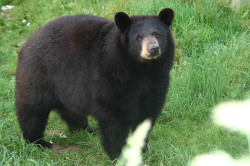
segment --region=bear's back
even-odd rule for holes
[[[79,61],[85,61],[81,63],[89,63],[93,57],[98,55],[101,50],[98,48],[105,43],[103,39],[108,32],[114,27],[114,23],[110,20],[103,18],[94,16],[86,15],[75,15],[73,16],[64,16],[50,22],[45,25],[32,34],[27,41],[20,50],[19,54],[19,58],[18,62],[20,67],[25,68],[29,71],[33,68],[41,68],[41,66],[46,67],[48,71],[54,72],[60,68],[69,67],[67,68],[74,67],[76,63],[79,64]]]
[[[26,52],[28,47],[34,57],[37,53],[46,54],[50,51],[57,50],[67,51],[68,50],[77,49],[77,47],[82,46],[88,47],[89,44],[93,45],[94,42],[98,40],[99,33],[107,33],[108,29],[112,26],[112,21],[104,18],[94,16],[86,15],[75,15],[73,16],[64,16],[52,21],[48,23],[32,34],[25,44],[21,50],[21,53],[24,49]],[[104,27],[110,25],[109,28],[103,30],[102,27]],[[34,54],[33,50],[36,51]]]
[[[76,15],[74,16],[64,16],[50,22],[45,25],[32,34],[20,50],[18,60],[17,73],[16,71],[17,80],[22,79],[29,80],[29,82],[35,82],[40,85],[44,82],[53,82],[54,78],[57,82],[61,82],[65,75],[71,75],[80,68],[88,74],[88,66],[93,63],[93,57],[96,57],[100,51],[100,45],[104,43],[103,38],[115,24],[110,20],[94,16],[86,15]],[[76,78],[75,78],[70,81],[74,82]],[[101,32],[104,35],[100,35]]]

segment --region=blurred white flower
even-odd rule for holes
[[[27,23],[27,26],[30,26],[30,23]]]
[[[145,121],[138,126],[134,132],[127,140],[127,145],[123,148],[122,153],[120,157],[117,162],[117,166],[141,166],[142,164],[142,157],[141,152],[142,154],[142,148],[143,148],[145,144],[145,140],[147,136],[151,126],[151,121],[147,119]]]
[[[247,101],[239,101],[227,102],[220,104],[213,109],[212,113],[212,117],[215,123],[222,126],[235,131],[239,131],[249,136],[250,132],[250,119],[249,121],[250,113],[250,100],[245,100]],[[211,154],[207,154],[198,156],[193,160],[191,161],[189,165],[192,166],[250,166],[250,160],[249,155],[247,158],[243,158],[238,160],[234,159],[228,154],[222,151],[218,151]],[[250,150],[250,145],[249,148]]]
[[[233,166],[233,158],[232,160],[231,156],[224,152],[220,151],[221,152],[217,152],[213,154],[207,154],[198,156],[191,162],[190,166]]]
[[[25,23],[26,21],[24,18],[21,22]]]
[[[198,156],[193,160],[191,162],[189,165],[192,166],[250,166],[250,162],[249,159],[241,159],[237,160],[233,159],[230,155],[223,151],[218,151],[211,154],[207,154]]]
[[[245,134],[249,134],[250,132],[250,100],[245,100],[247,101],[237,101],[227,102],[220,104],[213,109],[212,113],[212,117],[215,123],[219,125],[223,126],[227,128],[235,131],[239,131]]]
[[[60,138],[67,138],[67,136],[65,134],[61,133],[59,135]]]
[[[14,8],[14,6],[8,5],[4,6],[3,7],[2,5],[1,10],[6,10]]]

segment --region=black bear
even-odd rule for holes
[[[62,118],[68,125],[71,130],[88,129],[87,116],[92,116],[97,120],[102,140],[103,147],[111,159],[117,158],[126,142],[126,139],[130,130],[134,130],[144,119],[150,118],[154,124],[163,107],[167,90],[169,86],[169,77],[171,68],[173,64],[175,47],[173,38],[169,28],[173,21],[174,17],[173,9],[167,8],[160,11],[159,15],[138,15],[129,17],[126,13],[118,12],[115,16],[114,21],[99,17],[87,15],[64,16],[50,22],[33,33],[21,49],[18,58],[18,63],[16,73],[16,80],[15,103],[17,111],[17,115],[22,133],[25,140],[39,144],[44,147],[52,148],[51,144],[43,140],[43,135],[50,111],[54,109],[58,111]]]

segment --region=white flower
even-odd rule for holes
[[[61,133],[59,135],[60,138],[67,138],[67,136],[65,134]]]
[[[250,166],[250,164],[249,159],[241,159],[237,160],[233,159],[230,155],[225,152],[221,151],[218,151],[211,154],[207,154],[198,156],[192,161],[191,160],[190,166]]]
[[[235,131],[239,131],[245,134],[249,134],[250,132],[250,100],[245,100],[247,101],[239,101],[227,102],[220,104],[216,107],[214,109],[212,112],[212,117],[215,123]]]
[[[14,6],[8,5],[4,6],[3,7],[2,5],[1,10],[6,10],[14,8]]]
[[[27,23],[27,26],[30,26],[30,23]]]
[[[147,136],[151,126],[151,121],[147,119],[145,121],[138,126],[134,132],[127,140],[127,145],[123,148],[121,156],[118,161],[117,164],[118,166],[122,165],[123,166],[140,166],[142,163],[142,155],[141,157],[142,149],[145,144],[145,140]]]
[[[224,152],[220,151],[221,152],[216,152],[213,154],[207,154],[198,156],[191,162],[190,166],[233,166],[233,158],[232,160],[231,156]]]

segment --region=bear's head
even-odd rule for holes
[[[121,40],[123,40],[122,43],[128,52],[131,57],[135,60],[142,62],[154,61],[155,60],[160,59],[160,57],[167,54],[168,47],[168,43],[170,39],[171,33],[169,29],[172,23],[174,18],[174,14],[173,10],[169,8],[164,8],[166,9],[161,10],[158,16],[154,15],[141,15],[133,16],[129,17],[126,13],[122,12],[118,12],[115,16],[115,21],[116,25],[120,31],[122,36]]]

